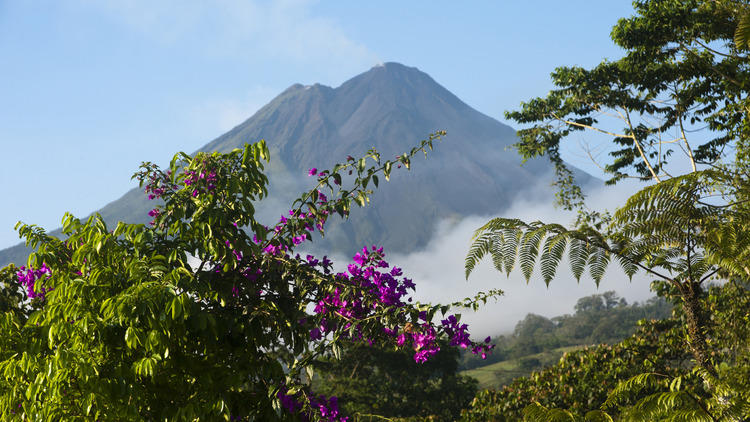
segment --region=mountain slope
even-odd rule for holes
[[[408,252],[426,245],[439,219],[494,214],[508,206],[513,198],[536,184],[550,180],[550,166],[545,160],[531,160],[522,167],[517,152],[505,149],[517,140],[513,129],[473,109],[421,71],[395,63],[385,63],[357,76],[334,88],[317,84],[310,86],[294,84],[241,124],[204,146],[199,150],[226,152],[245,143],[265,139],[271,151],[270,179],[272,200],[259,209],[259,215],[269,223],[274,223],[300,190],[310,186],[313,181],[304,176],[311,167],[322,169],[343,161],[347,155],[358,156],[374,145],[386,158],[402,153],[436,130],[446,130],[448,134],[425,161],[416,160],[411,172],[398,172],[374,194],[372,205],[362,210],[354,210],[348,223],[331,223],[324,241],[315,243],[320,247],[347,254],[366,244],[379,244],[394,252]],[[144,224],[148,219],[147,212],[153,206],[135,188],[99,211],[110,225],[119,220]],[[21,245],[0,251],[0,266],[12,261],[19,262],[27,252]],[[580,171],[579,178],[585,183],[592,179]]]

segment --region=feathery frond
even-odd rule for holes
[[[490,250],[493,245],[496,234],[492,232],[486,232],[475,239],[470,248],[465,261],[465,273],[467,278],[477,264],[486,254],[490,253]],[[498,271],[502,271],[502,269],[498,267]],[[494,252],[493,257],[496,255]]]
[[[528,284],[534,267],[539,254],[539,246],[546,233],[544,226],[530,231],[525,232],[521,241],[519,255],[519,265]]]
[[[543,249],[540,260],[541,272],[547,287],[554,276],[565,251],[568,241],[564,234],[559,234],[557,235],[547,237]]]

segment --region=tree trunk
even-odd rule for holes
[[[683,308],[687,324],[688,344],[695,359],[698,365],[713,376],[716,376],[716,371],[710,359],[708,348],[706,341],[706,318],[704,310],[701,303],[701,288],[699,283],[689,282],[685,282],[682,286]]]

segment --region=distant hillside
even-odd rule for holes
[[[424,161],[416,160],[411,171],[397,174],[374,195],[373,205],[353,213],[349,223],[332,223],[326,238],[319,246],[337,252],[348,254],[365,244],[379,244],[394,252],[408,252],[426,246],[438,220],[472,215],[486,215],[501,212],[521,192],[531,196],[530,188],[540,183],[549,183],[551,166],[545,160],[532,160],[521,168],[518,153],[507,148],[517,140],[513,129],[473,109],[420,70],[394,63],[377,66],[337,87],[292,85],[246,121],[204,146],[199,150],[226,152],[245,143],[265,139],[270,146],[272,161],[270,168],[272,201],[265,201],[258,214],[272,223],[302,188],[310,186],[311,180],[305,177],[306,168],[324,168],[343,161],[347,155],[355,156],[374,146],[387,157],[402,153],[436,130],[446,130],[448,135]],[[135,188],[98,211],[110,225],[119,220],[142,224],[149,220],[147,212],[153,205]],[[0,251],[0,265],[24,261],[28,252],[22,245]],[[579,171],[579,180],[586,184],[591,177]]]
[[[590,345],[599,344],[616,344],[636,332],[637,322],[642,319],[665,319],[671,316],[672,305],[663,299],[655,297],[643,303],[627,304],[625,300],[618,297],[613,290],[602,294],[596,294],[579,299],[576,305],[574,314],[555,317],[550,319],[539,315],[529,314],[522,320],[518,322],[512,335],[499,335],[492,340],[497,348],[484,360],[473,354],[464,352],[459,363],[463,375],[471,376],[480,381],[480,388],[496,388],[507,384],[517,377],[529,375],[533,371],[557,363],[563,353]]]

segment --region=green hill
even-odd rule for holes
[[[585,297],[578,300],[574,314],[555,317],[550,319],[539,315],[529,314],[517,324],[513,333],[509,335],[495,337],[492,342],[498,346],[485,361],[470,353],[463,353],[460,363],[461,374],[470,376],[478,380],[480,388],[498,388],[508,384],[514,379],[557,363],[564,353],[590,345],[606,343],[613,344],[620,342],[635,332],[637,323],[640,319],[664,319],[670,317],[672,306],[663,299],[654,298],[642,303],[629,304],[612,292],[606,292]]]

